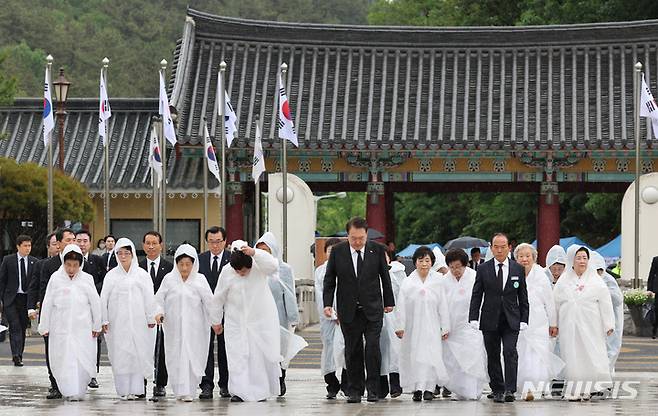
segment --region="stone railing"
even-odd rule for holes
[[[298,328],[301,329],[309,325],[317,323],[319,319],[315,301],[315,292],[314,281],[311,279],[297,279],[295,283],[296,287],[296,294],[299,310],[300,320]]]

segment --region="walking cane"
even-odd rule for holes
[[[162,332],[161,325],[164,318],[161,318],[161,322],[157,324],[156,335],[156,340],[154,362],[154,379],[157,384],[159,373],[159,359],[162,346]],[[149,401],[158,402],[159,398],[153,394]]]

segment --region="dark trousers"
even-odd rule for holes
[[[370,394],[378,394],[378,389],[381,363],[380,338],[383,320],[373,321],[369,321],[361,308],[357,308],[353,321],[348,323],[342,321],[340,326],[345,340],[345,357],[350,386],[350,395],[358,395],[366,388]],[[367,372],[367,380],[364,373],[364,357],[365,359],[365,369]],[[365,337],[365,358],[363,341]]]
[[[96,364],[97,370],[97,374],[100,370],[100,364],[101,354],[102,334],[100,334],[97,338],[97,366]]]
[[[490,386],[493,393],[516,392],[518,359],[518,355],[516,347],[519,331],[511,329],[507,322],[504,314],[501,310],[501,315],[497,330],[493,331],[482,331],[487,354],[488,368],[488,372],[490,380]],[[501,365],[501,341],[503,348],[503,355],[505,372],[503,377]]]
[[[49,338],[47,337],[43,337],[45,344],[45,355],[48,373],[49,378],[52,390],[53,389],[57,389],[57,383],[53,375],[50,367],[49,356],[49,346],[48,348],[49,342]]]
[[[340,382],[338,379],[335,372],[327,373],[329,374],[324,375],[324,379],[327,386],[326,388],[328,393],[337,393],[342,390],[345,394],[349,394],[349,379],[346,369],[342,369]]]
[[[215,337],[217,340],[217,358],[219,373],[218,385],[220,389],[227,389],[229,376],[224,335],[223,331],[220,335],[215,335],[214,331],[211,330],[209,349],[205,374],[202,378],[200,386],[201,388],[214,389],[214,372],[215,362],[214,351]]]
[[[402,387],[401,389],[400,382],[399,373],[391,372],[388,376],[384,375],[380,375],[379,393],[379,397],[385,398],[389,393],[402,392]]]
[[[166,367],[165,358],[164,333],[161,329],[157,331],[157,338],[156,342],[160,347],[158,352],[156,348],[155,354],[159,354],[159,356],[156,356],[157,360],[157,377],[155,381],[156,386],[161,387],[166,387],[168,380],[168,375]]]
[[[26,304],[27,298],[27,294],[17,294],[12,304],[5,307],[5,313],[8,324],[11,351],[13,356],[22,357],[24,351],[25,341],[25,332],[30,320],[27,315],[27,308]]]

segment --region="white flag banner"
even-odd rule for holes
[[[297,147],[298,145],[298,139],[295,130],[289,103],[285,89],[283,85],[281,74],[279,72],[279,97],[278,136],[283,139],[287,139]]]
[[[174,125],[171,117],[168,98],[165,87],[164,79],[162,74],[160,71],[159,76],[159,82],[160,86],[159,97],[159,113],[162,118],[164,135],[169,142],[175,147],[177,141],[176,136]]]
[[[54,129],[54,121],[52,101],[51,93],[50,80],[50,72],[47,66],[45,73],[44,90],[43,117],[43,136],[44,146],[48,146],[49,141],[51,138],[52,132]]]
[[[103,74],[103,70],[101,70],[100,82],[99,105],[99,136],[101,137],[103,146],[107,145],[107,120],[109,120],[112,115],[108,97],[106,85],[105,78]]]
[[[642,80],[641,102],[640,109],[640,117],[647,117],[651,119],[654,138],[658,140],[658,106],[655,100],[651,91],[646,82],[643,73]]]
[[[150,149],[149,156],[148,160],[149,166],[152,170],[151,180],[153,184],[154,178],[158,187],[159,188],[162,181],[163,172],[162,167],[162,159],[160,150],[159,145],[159,141],[154,126],[151,131],[150,142]]]
[[[224,97],[225,102],[224,109],[224,123],[226,139],[227,146],[230,147],[234,139],[237,132],[237,116],[231,103],[230,98],[226,90],[224,90]],[[220,74],[218,71],[218,85],[216,98],[219,99],[221,91],[220,90],[221,85],[220,82]],[[221,116],[220,106],[218,103],[217,107],[218,111],[218,116]]]
[[[204,123],[204,132],[205,150],[208,170],[215,176],[217,180],[221,183],[221,177],[216,155],[214,149],[207,127],[207,123]]]
[[[254,147],[254,152],[252,170],[252,177],[255,183],[259,182],[260,177],[266,170],[263,152],[262,147],[260,126],[258,124],[256,127],[256,135]]]

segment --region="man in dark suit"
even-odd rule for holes
[[[509,246],[507,235],[500,233],[493,236],[491,249],[493,250],[494,258],[484,263],[478,268],[472,294],[469,316],[471,326],[482,331],[488,359],[488,370],[494,402],[513,402],[517,383],[518,356],[516,347],[519,331],[527,328],[529,309],[524,267],[508,258]],[[502,340],[505,371],[503,378],[500,356]]]
[[[484,259],[481,258],[481,251],[479,247],[473,247],[470,252],[471,256],[471,260],[469,260],[469,262],[468,266],[474,270],[477,271],[477,270],[480,265],[480,264],[484,263]]]
[[[366,386],[368,390],[367,401],[372,402],[378,401],[378,387],[380,379],[381,355],[379,346],[384,312],[391,312],[395,304],[386,258],[386,248],[378,243],[367,241],[367,222],[364,218],[354,217],[347,224],[348,241],[339,243],[333,247],[328,261],[324,280],[323,299],[325,316],[331,317],[333,312],[334,293],[336,293],[337,314],[345,342],[345,358],[350,384],[349,403],[357,403],[361,401],[361,394]],[[365,365],[367,373],[367,382],[364,373],[364,354],[363,341],[365,337]]]
[[[199,255],[199,272],[205,276],[213,292],[215,291],[220,273],[225,265],[229,263],[230,259],[230,252],[225,250],[226,244],[226,230],[221,227],[214,226],[205,231],[205,239],[209,250]],[[212,399],[214,387],[214,369],[215,365],[214,352],[215,336],[217,339],[217,358],[219,373],[218,388],[219,386],[221,398],[229,398],[231,396],[228,390],[228,369],[225,344],[224,333],[217,335],[209,328],[211,335],[206,369],[200,385],[202,391],[198,398],[203,399]]]
[[[654,310],[658,312],[658,296],[655,295],[658,293],[658,256],[653,258],[647,282],[647,290],[654,293]],[[652,338],[655,339],[658,328],[658,319],[655,319],[653,325],[652,334]]]
[[[34,268],[37,261],[35,257],[30,256],[32,238],[26,235],[19,235],[16,241],[17,253],[5,256],[0,266],[0,300],[3,304],[3,311],[8,321],[10,344],[14,366],[23,367],[22,357],[24,350],[26,329],[29,323],[27,304],[27,298],[28,288],[34,275]]]
[[[107,272],[112,269],[117,266],[116,255],[115,257],[113,252],[116,242],[116,238],[111,234],[104,237],[105,247],[107,252],[102,255],[103,264]]]
[[[58,255],[59,251],[59,246],[54,232],[46,237],[47,245],[47,257],[36,262],[34,268],[33,279],[31,279],[28,289],[27,301],[28,315],[30,319],[37,319],[37,313],[36,309],[40,306],[40,290],[40,279],[41,273],[44,263],[48,261],[52,257]]]
[[[96,255],[90,253],[91,245],[91,236],[89,232],[83,229],[76,232],[76,243],[81,250],[83,255],[83,271],[89,274],[93,277],[95,286],[99,295],[100,295],[104,278],[106,273],[106,269],[104,265],[103,260],[100,256]],[[99,371],[100,367],[101,350],[102,336],[97,336],[97,371]],[[99,386],[96,378],[92,378],[88,386],[93,389],[99,388]]]
[[[162,237],[160,233],[156,231],[149,231],[143,237],[143,249],[146,254],[146,258],[139,260],[139,266],[150,274],[153,284],[155,293],[159,288],[165,275],[173,270],[173,264],[165,259],[161,257],[162,247]],[[161,347],[159,356],[157,359],[158,364],[157,375],[157,380],[154,380],[155,386],[153,389],[153,395],[157,397],[162,397],[166,395],[166,388],[168,377],[165,361],[164,336],[162,331],[158,329],[157,334],[158,340]]]
[[[67,245],[75,243],[75,233],[71,229],[65,228],[56,231],[55,235],[58,244],[59,254],[48,259],[43,263],[40,278],[38,302],[43,305],[43,300],[46,294],[47,285],[52,274],[58,270],[62,264],[62,254],[64,249]],[[44,337],[46,362],[48,370],[51,386],[46,399],[57,399],[62,398],[55,379],[52,374],[50,367],[48,348],[48,337]]]

